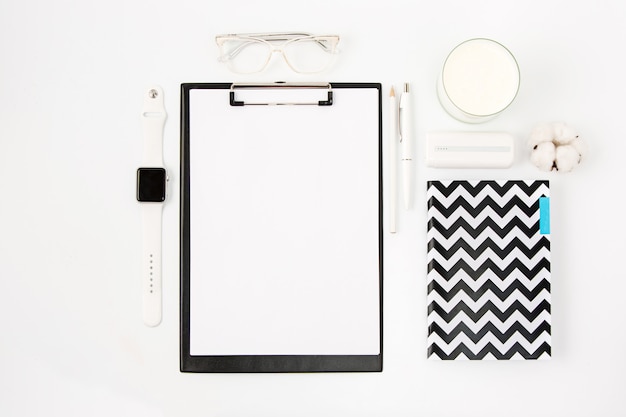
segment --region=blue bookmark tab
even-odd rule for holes
[[[540,234],[550,234],[550,201],[549,197],[541,197],[539,200],[539,224]]]

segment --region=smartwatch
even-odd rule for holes
[[[161,265],[162,239],[162,209],[166,196],[168,178],[163,159],[163,129],[167,116],[164,105],[163,92],[159,86],[154,86],[147,89],[144,96],[142,117],[143,143],[143,154],[142,165],[137,171],[137,193],[136,197],[141,206],[142,228],[141,273],[142,307],[143,322],[149,326],[156,326],[161,322],[162,312],[162,288]]]

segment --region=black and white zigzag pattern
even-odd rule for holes
[[[540,218],[539,201],[540,197],[549,197],[549,183],[544,181],[429,181],[428,189],[428,357],[435,359],[548,359],[551,355],[550,234],[540,234],[539,223]]]

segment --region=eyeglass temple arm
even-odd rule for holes
[[[302,32],[288,32],[284,33],[271,33],[251,34],[247,36],[258,38],[267,41],[287,41],[292,40],[296,38],[314,37],[314,35],[310,33]],[[314,39],[315,41],[322,49],[327,50],[329,49],[327,45],[323,41],[318,39]]]
[[[279,32],[275,33],[263,33],[243,34],[239,36],[241,36],[262,39],[268,41],[278,41],[282,40],[286,41],[291,39],[295,37],[301,37],[314,36],[310,33],[302,32]]]

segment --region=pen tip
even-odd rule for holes
[[[395,97],[395,91],[393,86],[392,85],[390,92],[390,97]]]

